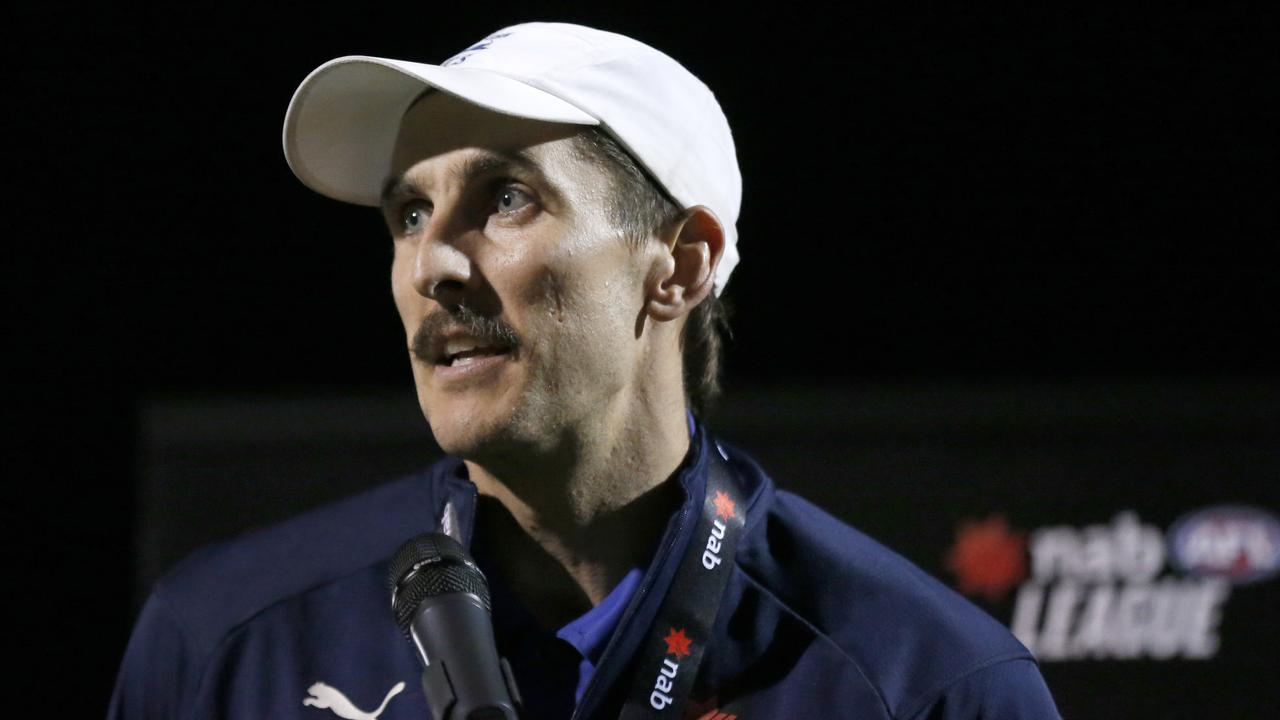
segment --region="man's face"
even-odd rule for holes
[[[638,391],[643,354],[645,252],[633,251],[608,220],[606,204],[610,193],[606,174],[575,155],[571,138],[579,127],[529,121],[486,111],[434,91],[412,106],[404,118],[393,161],[392,179],[382,207],[394,239],[392,291],[406,331],[420,404],[442,449],[477,461],[520,454],[520,450],[553,452],[571,447],[573,434],[625,409],[628,395]]]

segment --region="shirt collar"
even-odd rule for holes
[[[556,632],[556,636],[573,646],[586,659],[597,665],[605,647],[643,576],[642,570],[634,566],[600,603]]]

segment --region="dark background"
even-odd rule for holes
[[[740,265],[727,291],[737,310],[728,389],[885,385],[1052,383],[1094,388],[1118,382],[1156,388],[1228,382],[1269,390],[1280,376],[1275,313],[1280,304],[1279,35],[1268,5],[1018,12],[910,7],[672,7],[633,3],[588,10],[524,3],[278,5],[198,2],[172,6],[89,7],[67,3],[10,4],[4,18],[6,186],[5,312],[9,499],[5,506],[7,594],[35,616],[13,641],[33,669],[27,695],[38,700],[40,682],[61,689],[60,714],[101,714],[134,616],[144,417],[152,406],[202,398],[407,393],[411,381],[387,284],[390,243],[375,212],[322,199],[294,180],[279,149],[283,114],[294,88],[312,68],[338,55],[368,54],[438,62],[502,26],[533,19],[575,21],[638,37],[680,60],[716,92],[734,129],[744,178]]]

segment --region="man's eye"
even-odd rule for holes
[[[497,194],[496,202],[497,212],[504,214],[511,214],[521,209],[532,202],[532,198],[526,193],[514,187],[507,186],[500,189]]]
[[[405,206],[401,211],[401,229],[406,234],[413,234],[425,227],[429,216],[427,209],[422,203],[412,203]]]

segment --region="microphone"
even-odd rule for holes
[[[392,607],[398,627],[410,638],[424,664],[423,686],[435,720],[517,720],[520,697],[508,663],[498,657],[490,615],[491,607],[487,582],[479,568],[458,542],[444,533],[427,533],[408,540],[398,551],[390,564],[389,583],[392,594]]]

